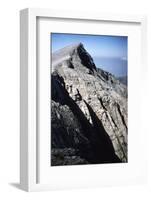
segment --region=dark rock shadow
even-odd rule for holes
[[[120,163],[121,161],[116,155],[111,141],[102,124],[91,107],[88,103],[84,101],[90,113],[92,119],[93,125],[88,121],[84,114],[76,103],[69,95],[69,94],[65,88],[65,84],[63,78],[58,75],[52,75],[52,85],[53,89],[52,94],[52,100],[61,104],[62,105],[67,105],[76,117],[78,120],[82,128],[82,134],[89,140],[89,144],[79,144],[78,148],[80,156],[85,159],[90,163],[92,164],[107,163]]]
[[[93,110],[91,106],[85,101],[84,101],[87,106],[90,113],[93,124],[93,128],[96,134],[96,138],[99,142],[98,143],[98,149],[96,146],[96,150],[99,150],[96,153],[98,157],[98,158],[102,160],[102,162],[108,162],[110,159],[112,163],[117,162],[121,162],[117,155],[115,153],[113,145],[109,136],[105,130],[103,126],[101,121],[99,119],[96,114]],[[97,144],[97,141],[94,143]],[[99,155],[98,153],[99,151]]]

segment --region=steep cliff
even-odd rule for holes
[[[51,156],[51,166],[62,165],[107,163],[127,162],[127,87],[123,84],[111,74],[96,67],[94,62],[91,56],[84,48],[83,44],[79,43],[79,44],[72,45],[59,50],[52,54],[51,90]]]

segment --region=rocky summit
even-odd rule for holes
[[[116,163],[127,162],[127,139],[128,135],[127,118],[127,86],[123,84],[113,75],[99,68],[97,68],[91,56],[84,47],[83,44],[79,43],[64,48],[52,53],[51,76],[51,166],[66,165],[94,164],[107,163]]]

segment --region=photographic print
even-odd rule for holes
[[[51,151],[50,166],[78,165],[89,164],[124,163],[128,162],[128,115],[127,111],[128,93],[128,85],[127,81],[128,77],[128,36],[97,35],[79,34],[59,33],[50,33],[50,49],[51,61],[50,65],[51,75],[51,118],[51,139],[50,143],[51,147]]]

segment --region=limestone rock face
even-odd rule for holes
[[[96,67],[92,58],[81,43],[69,46],[68,46],[52,54],[51,92],[51,151],[51,166],[62,165],[85,164],[108,163],[127,162],[127,135],[128,137],[127,128],[127,87],[123,84],[111,74],[103,70]]]

